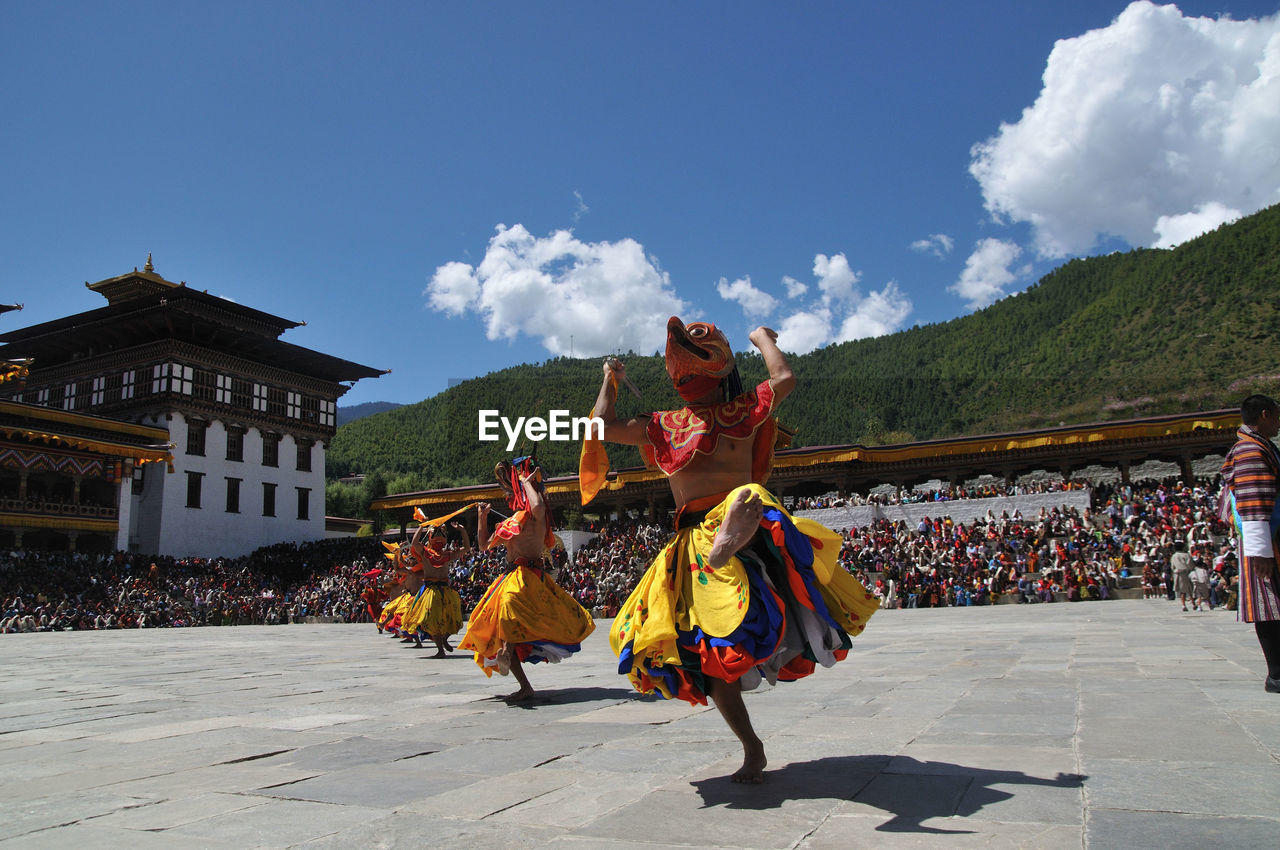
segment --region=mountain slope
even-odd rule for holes
[[[369,402],[348,406],[338,406],[336,416],[336,424],[340,427],[348,423],[374,414],[396,409],[403,406],[399,403],[380,401],[375,402]]]

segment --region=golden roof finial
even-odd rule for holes
[[[144,266],[144,271],[150,273],[154,273],[155,270],[152,261],[152,256],[151,252],[148,252],[147,260]]]

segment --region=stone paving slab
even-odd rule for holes
[[[770,758],[764,786],[736,786],[727,780],[742,754],[715,709],[640,697],[617,675],[602,621],[579,655],[563,663],[529,668],[539,699],[513,707],[497,697],[516,688],[509,679],[487,679],[466,655],[437,660],[364,626],[314,625],[1,636],[0,651],[0,847],[417,848],[423,846],[558,848],[1137,847],[1278,846],[1280,838],[1280,696],[1263,693],[1263,662],[1252,629],[1225,612],[1184,613],[1163,599],[879,612],[845,661],[798,683],[750,692],[746,701]]]

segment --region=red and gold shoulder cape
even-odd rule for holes
[[[655,465],[668,475],[678,472],[698,453],[709,454],[715,451],[721,436],[742,440],[754,435],[752,471],[754,482],[762,484],[770,474],[777,425],[771,414],[774,398],[772,387],[766,379],[754,389],[726,402],[710,405],[690,405],[677,410],[653,412],[646,430],[649,444],[640,448],[647,463]]]

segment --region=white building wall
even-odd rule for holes
[[[187,455],[188,422],[182,414],[174,413],[167,424],[174,447],[175,472],[168,474],[161,464],[149,464],[143,496],[134,498],[137,551],[181,557],[240,556],[274,543],[314,541],[324,538],[324,447],[318,443],[311,448],[311,472],[297,471],[297,443],[287,434],[279,442],[278,467],[263,466],[262,432],[250,427],[244,435],[243,461],[226,460],[227,430],[220,420],[211,421],[206,430],[205,455]],[[188,472],[202,472],[200,507],[187,507]],[[227,478],[240,478],[239,512],[227,512]],[[263,483],[276,484],[274,517],[263,515]],[[297,487],[309,490],[308,517],[299,519]]]
[[[159,554],[161,531],[165,515],[164,502],[166,491],[176,486],[176,475],[168,473],[168,466],[163,463],[150,463],[143,466],[144,487],[141,495],[130,495],[131,501],[128,550],[146,554]],[[142,424],[170,429],[170,442],[177,442],[171,422],[162,417],[145,419]],[[181,438],[185,446],[186,434],[184,425],[181,429]],[[127,492],[133,493],[131,484]]]
[[[133,522],[132,476],[129,472],[121,475],[116,483],[117,493],[116,503],[118,507],[118,526],[114,548],[118,550],[127,550]]]

